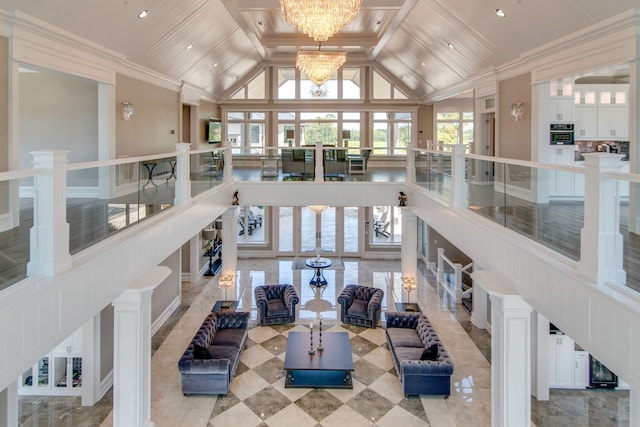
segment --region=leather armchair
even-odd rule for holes
[[[295,322],[295,307],[299,302],[299,298],[293,286],[285,283],[280,285],[271,285],[257,286],[254,290],[255,299],[258,310],[258,323],[261,325],[267,325],[289,323]]]
[[[344,323],[373,328],[376,328],[380,320],[381,314],[382,300],[384,296],[384,290],[368,286],[356,285],[352,285],[346,285],[338,298],[338,302],[341,306],[340,314],[342,323]]]

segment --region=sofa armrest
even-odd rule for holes
[[[420,313],[396,312],[386,312],[385,316],[386,318],[386,328],[410,328],[415,329],[418,324],[418,320],[422,314]]]
[[[290,309],[291,309],[296,306],[295,305],[299,303],[299,298],[295,290],[295,289],[292,285],[288,285],[285,289],[284,294],[284,301],[286,306]]]
[[[244,329],[248,329],[249,312],[223,312],[221,313],[216,313],[217,317],[217,326],[216,330],[231,328]]]
[[[369,315],[371,316],[375,315],[376,312],[381,309],[382,304],[382,300],[384,296],[384,292],[380,289],[378,289],[373,295],[371,299],[370,299],[367,307]]]
[[[264,290],[262,287],[256,287],[255,289],[254,287],[254,292],[256,303],[259,306],[264,306],[266,309],[268,299]]]
[[[338,297],[337,301],[340,303],[345,310],[349,308],[353,302],[354,296],[354,289],[355,289],[354,285],[347,285],[342,291]]]

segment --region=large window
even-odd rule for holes
[[[442,145],[470,144],[473,142],[473,112],[455,111],[441,111],[436,114],[437,140]]]
[[[402,212],[401,208],[392,206],[373,206],[373,219],[371,223],[373,224],[373,231],[371,234],[371,245],[399,245],[402,241]]]
[[[373,145],[373,155],[406,155],[406,149],[410,142],[412,134],[412,113],[408,112],[374,112]]]
[[[361,122],[361,112],[333,112],[321,111],[319,112],[277,112],[278,143],[279,147],[299,146],[310,145],[320,142],[324,145],[343,146],[354,149],[354,153],[361,145]]]
[[[265,143],[265,120],[266,116],[264,112],[228,112],[226,116],[227,122],[226,126],[227,140],[230,141],[233,148],[233,154],[261,154]]]

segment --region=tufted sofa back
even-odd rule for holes
[[[283,295],[286,289],[285,285],[264,285],[262,287],[266,295],[267,299],[283,299]]]

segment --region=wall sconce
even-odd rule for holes
[[[522,102],[513,102],[511,106],[511,111],[510,115],[514,117],[514,121],[520,121],[524,113],[524,103]]]
[[[129,102],[125,101],[126,102],[122,102],[122,116],[124,120],[130,120],[135,113],[135,108],[133,104]]]
[[[351,137],[350,130],[343,130],[342,132],[342,136],[344,147],[348,147],[348,141],[349,141]]]

